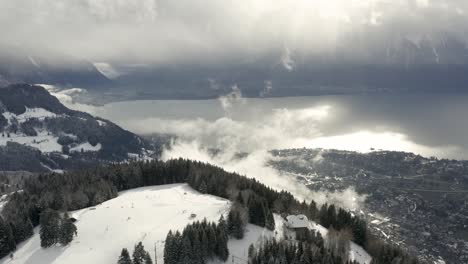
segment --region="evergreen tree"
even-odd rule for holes
[[[255,252],[255,248],[253,244],[251,244],[248,249],[248,257],[251,258],[254,256]]]
[[[267,212],[265,222],[265,227],[270,230],[274,230],[275,228],[275,223],[273,215],[271,211],[267,208],[266,207]]]
[[[164,257],[163,255],[164,263],[167,264],[174,264],[175,262],[174,246],[174,236],[171,229],[166,237],[164,251]]]
[[[204,181],[200,184],[199,191],[204,194],[207,193],[207,189],[208,189],[207,185],[205,181]]]
[[[359,245],[366,247],[367,235],[367,230],[366,223],[365,221],[358,218],[355,218],[351,226],[354,239],[355,242]]]
[[[150,255],[147,251],[144,258],[144,264],[151,264],[153,263]]]
[[[187,236],[183,236],[182,239],[180,247],[181,250],[180,261],[179,263],[183,264],[184,263],[191,263],[192,261],[192,249],[190,241]]]
[[[145,250],[143,245],[142,242],[139,242],[139,243],[135,245],[134,251],[132,255],[133,259],[133,264],[145,264],[145,258],[147,254],[146,250]]]
[[[77,228],[73,222],[72,222],[67,213],[65,213],[64,217],[61,222],[60,231],[58,241],[63,245],[68,245],[73,239],[76,234],[77,236]]]
[[[117,264],[132,264],[132,261],[129,254],[128,250],[125,248],[123,248],[121,252],[121,254],[118,260]]]
[[[221,231],[226,235],[226,240],[228,237],[228,227],[223,215],[222,214],[218,222],[218,227],[220,230]]]
[[[2,217],[0,217],[0,258],[7,256],[9,252],[15,249],[15,243],[10,225],[4,221]]]
[[[46,209],[45,211],[41,213],[40,222],[40,231],[41,247],[49,247],[53,245],[58,242],[58,236],[60,229],[60,217],[58,212],[54,210],[50,209]]]
[[[327,205],[326,203],[322,205],[319,212],[319,216],[320,224],[326,228],[329,228],[331,224],[331,222],[328,216],[328,203]]]
[[[228,238],[228,237],[225,231],[225,228],[218,228],[217,232],[216,245],[216,256],[221,259],[221,260],[226,261],[229,255],[229,251],[227,246]]]
[[[228,215],[227,226],[228,231],[230,235],[231,235],[237,239],[242,239],[244,236],[245,228],[245,224],[242,218],[240,210],[240,206],[233,205]]]

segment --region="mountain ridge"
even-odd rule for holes
[[[109,161],[118,162],[137,157],[141,158],[152,154],[152,146],[144,139],[128,131],[121,128],[108,120],[92,116],[90,114],[69,109],[60,103],[58,99],[49,94],[47,90],[40,86],[25,84],[16,84],[0,89],[0,160],[8,160],[12,162],[2,162],[0,170],[19,170],[42,171],[78,168],[82,165],[94,164],[100,161]],[[30,162],[13,162],[17,160],[24,160],[27,156]]]

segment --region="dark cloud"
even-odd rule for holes
[[[0,42],[4,46],[19,46],[25,48],[26,52],[37,53],[49,52],[84,57],[94,61],[146,61],[158,63],[181,61],[204,61],[209,62],[254,60],[265,55],[276,54],[280,59],[293,52],[305,58],[319,54],[344,54],[353,58],[375,59],[372,52],[381,53],[381,47],[407,38],[418,45],[423,38],[438,45],[446,39],[447,34],[464,42],[467,35],[468,13],[468,2],[461,0],[368,0],[359,1],[339,0],[253,0],[247,1],[189,0],[142,0],[138,1],[118,0],[74,0],[64,1],[42,0],[0,0],[0,22],[4,30]]]

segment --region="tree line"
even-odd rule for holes
[[[121,163],[99,166],[84,170],[67,172],[63,174],[49,173],[26,179],[23,190],[11,195],[2,212],[3,218],[0,222],[0,256],[4,256],[14,249],[16,244],[31,236],[33,227],[39,225],[41,213],[48,209],[64,212],[70,210],[76,210],[95,205],[116,197],[119,191],[146,186],[187,182],[191,187],[200,192],[222,197],[231,200],[236,206],[237,212],[233,212],[232,217],[244,224],[248,222],[274,230],[273,212],[284,217],[290,214],[304,214],[326,227],[332,227],[338,230],[347,229],[352,230],[353,240],[364,247],[373,256],[378,258],[380,253],[387,252],[387,246],[384,242],[382,247],[370,247],[370,242],[380,241],[368,232],[365,221],[333,205],[324,205],[318,208],[315,202],[308,203],[298,201],[291,193],[284,191],[276,191],[257,181],[206,163],[182,159],[173,159],[165,162],[158,160]],[[407,255],[400,249],[394,248],[392,256],[396,259]],[[3,240],[2,237],[11,237],[11,240]],[[235,232],[231,230],[231,234],[235,236]]]
[[[125,248],[122,249],[121,253],[117,262],[117,264],[152,264],[153,262],[150,255],[148,251],[146,251],[141,241],[135,245],[134,250],[134,251],[131,258],[130,255],[129,251]]]
[[[228,233],[227,224],[222,215],[218,222],[218,223],[210,222],[212,223],[207,222],[206,219],[200,222],[198,221],[185,227],[182,233],[169,231],[165,241],[164,258],[164,264],[184,264],[188,263],[197,264],[203,264],[210,260],[217,258],[225,262],[229,256],[229,252],[227,244],[228,240]]]
[[[68,215],[67,213],[61,214],[57,211],[50,209],[46,209],[41,213],[40,218],[40,233],[41,247],[49,247],[55,244],[59,243],[64,246],[69,244],[77,233],[77,229],[73,221]]]
[[[336,255],[334,251],[327,249],[324,245],[323,239],[320,234],[313,231],[307,239],[293,243],[284,240],[282,241],[278,241],[274,238],[265,240],[258,246],[250,245],[248,255],[249,256],[248,263],[251,264],[265,264],[267,263],[282,264],[354,264],[358,262],[347,261],[347,255],[343,256],[340,254]]]

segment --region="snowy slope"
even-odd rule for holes
[[[18,246],[13,259],[7,258],[0,260],[0,264],[46,264],[116,263],[121,249],[125,247],[132,251],[135,243],[142,241],[145,247],[151,254],[154,260],[154,249],[156,244],[158,263],[163,263],[163,256],[164,240],[169,230],[182,230],[188,223],[205,218],[210,221],[217,221],[222,214],[226,215],[230,207],[230,201],[214,196],[200,194],[185,184],[172,184],[134,189],[120,193],[118,197],[103,203],[97,206],[76,211],[70,214],[77,219],[78,237],[67,247],[56,246],[46,249],[41,249],[38,229],[35,230],[36,234],[30,239]],[[251,224],[247,224],[245,236],[242,240],[230,239],[228,243],[230,254],[229,259],[224,263],[247,263],[248,247],[252,244],[258,244],[265,238],[275,237],[281,239],[284,233],[285,220],[278,215],[274,215],[275,221],[275,230],[271,231]],[[370,263],[371,258],[363,249],[351,242],[350,257],[362,264]],[[309,228],[320,232],[326,240],[327,229],[311,221]],[[190,218],[191,214],[196,214],[195,218]]]
[[[284,235],[294,240],[295,234],[286,228],[286,221],[281,216],[274,214],[275,224],[275,230],[271,231],[254,225],[247,224],[245,236],[242,240],[230,239],[228,243],[230,254],[228,260],[224,263],[246,264],[248,257],[248,247],[252,244],[259,244],[263,239],[275,237],[278,240],[284,239]],[[350,260],[354,260],[361,264],[370,264],[372,257],[361,247],[353,242],[350,242],[350,249],[349,256]],[[327,239],[328,230],[324,227],[318,224],[313,221],[309,221],[309,229],[317,231],[321,234],[324,239]],[[210,264],[217,264],[220,262],[214,262]]]
[[[28,136],[20,133],[16,134],[12,133],[11,132],[10,137],[7,137],[4,132],[3,135],[0,135],[0,146],[5,146],[9,142],[14,142],[36,148],[45,153],[56,152],[62,152],[62,146],[58,142],[58,137],[53,135],[49,132],[43,130],[41,131],[37,131],[37,136]]]
[[[145,247],[151,254],[153,259],[155,242],[157,246],[158,263],[162,263],[163,249],[163,242],[169,230],[181,230],[192,221],[201,220],[205,217],[210,221],[217,221],[222,213],[227,212],[230,206],[229,201],[213,196],[200,194],[185,184],[175,184],[134,189],[129,191],[123,192],[116,198],[103,203],[98,206],[73,212],[73,215],[79,217],[76,223],[78,230],[78,235],[68,247],[55,246],[47,249],[40,248],[40,240],[37,232],[32,238],[20,245],[14,255],[14,259],[5,258],[0,263],[25,264],[71,264],[94,263],[110,264],[116,262],[122,248],[125,247],[132,251],[135,243],[142,241]],[[198,216],[194,219],[189,219],[192,213]]]
[[[369,264],[372,260],[372,258],[362,247],[351,241],[350,246],[349,259],[353,261],[356,261],[361,264]],[[312,221],[310,221],[309,229],[318,231],[322,236],[325,239],[327,239],[328,230],[324,227]]]
[[[12,133],[2,132],[0,139],[0,146],[3,146],[7,144],[7,142],[14,142],[36,148],[46,153],[53,152],[62,152],[62,146],[58,142],[58,137],[53,135],[51,132],[43,129],[35,129],[37,133],[37,136],[29,136],[19,132],[17,133]],[[1,113],[7,121],[9,126],[10,124],[17,122],[18,124],[22,124],[30,119],[36,119],[40,121],[44,120],[46,118],[55,118],[60,116],[47,110],[42,108],[30,108],[26,107],[26,111],[22,114],[17,115],[13,113],[8,112]],[[9,137],[6,136],[9,134]]]
[[[370,264],[372,260],[372,258],[362,247],[358,245],[353,242],[350,242],[350,251],[349,256],[350,260],[356,261],[361,264]]]
[[[258,244],[266,238],[270,238],[275,237],[279,240],[283,237],[283,232],[282,232],[284,220],[280,216],[275,214],[274,217],[276,225],[275,226],[275,230],[273,231],[250,224],[247,224],[245,234],[243,239],[239,240],[232,238],[228,241],[228,246],[230,254],[229,259],[224,263],[231,263],[246,264],[248,257],[248,249],[251,244]],[[219,262],[214,262],[211,264],[219,263]]]
[[[22,114],[17,115],[13,113],[9,112],[4,112],[3,115],[8,121],[10,124],[12,121],[12,119],[16,119],[19,123],[23,123],[30,119],[34,118],[39,120],[43,120],[46,118],[54,118],[58,116],[58,115],[47,110],[42,108],[30,108],[26,107],[26,111]]]

